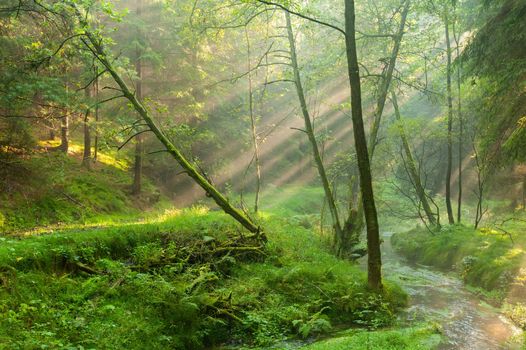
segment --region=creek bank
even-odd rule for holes
[[[409,310],[416,308],[415,316],[430,311],[444,326],[444,332],[454,350],[458,348],[465,349],[481,349],[520,348],[521,338],[521,330],[509,320],[509,311],[497,308],[513,299],[513,288],[508,288],[522,259],[523,252],[516,247],[511,246],[508,238],[483,231],[476,232],[469,228],[454,225],[432,235],[424,229],[415,229],[407,232],[393,234],[391,240],[386,236],[386,253],[394,256],[398,254],[411,263],[404,262],[405,268],[393,268],[399,271],[401,284],[411,296],[411,306]],[[392,265],[386,263],[385,268],[387,274],[394,274]],[[432,266],[444,272],[433,272],[428,266]],[[421,286],[412,292],[413,284]],[[425,288],[429,291],[422,293]],[[390,248],[391,242],[394,250]]]

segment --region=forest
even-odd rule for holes
[[[526,174],[526,0],[0,0],[0,349],[290,349],[323,350],[526,349]]]

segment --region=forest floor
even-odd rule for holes
[[[238,227],[225,215],[202,208],[190,210],[171,212],[154,220],[92,228],[73,228],[23,237],[3,238],[0,250],[0,344],[7,349],[53,348],[164,349],[195,349],[222,344],[238,348],[245,346],[268,346],[292,337],[312,339],[341,325],[365,329],[379,329],[393,325],[397,312],[406,304],[406,295],[395,284],[388,282],[383,296],[368,292],[364,273],[357,265],[334,258],[324,242],[310,230],[289,221],[270,215],[261,219],[268,233],[269,243],[264,247],[257,242],[240,236]],[[412,341],[413,334],[405,337]]]
[[[512,247],[506,235],[463,229],[454,233],[456,240],[446,239],[429,250],[445,249],[455,256],[446,267],[466,260],[470,264],[462,276],[477,289],[472,293],[464,289],[460,280],[422,267],[409,266],[384,243],[386,290],[380,297],[367,289],[364,269],[358,264],[337,259],[331,253],[330,232],[318,230],[323,203],[322,189],[314,187],[265,188],[261,200],[263,212],[258,217],[270,240],[266,245],[243,236],[238,226],[227,216],[202,206],[184,210],[173,210],[155,187],[145,179],[144,194],[139,199],[129,196],[130,175],[125,164],[113,155],[101,154],[95,172],[79,168],[80,148],[73,143],[69,156],[42,151],[19,165],[21,173],[6,181],[9,189],[0,198],[0,315],[0,349],[64,348],[151,349],[251,348],[268,349],[375,349],[379,350],[432,349],[455,338],[447,325],[446,308],[428,304],[421,310],[414,309],[418,300],[430,301],[425,291],[440,291],[444,303],[462,303],[470,297],[474,302],[466,304],[472,318],[497,316],[499,312],[476,303],[479,294],[488,299],[502,295],[493,284],[478,286],[477,262],[499,261],[487,268],[487,275],[506,275],[519,272],[523,246],[517,230]],[[477,256],[480,243],[467,245],[475,250],[454,254],[460,243],[481,235],[497,240],[491,250],[505,258]],[[432,243],[427,232],[410,232],[413,245],[396,249],[413,259],[433,265],[444,256],[430,262],[410,253]],[[526,308],[515,302],[507,314],[519,323],[526,318]],[[446,247],[440,246],[446,241],[452,243]],[[494,281],[492,276],[482,281]]]
[[[143,181],[143,190],[140,196],[130,196],[131,173],[125,158],[116,151],[99,152],[97,162],[91,165],[92,171],[81,166],[82,156],[82,146],[72,141],[67,155],[57,151],[47,151],[49,147],[58,146],[57,142],[46,141],[40,143],[39,147],[29,156],[20,158],[9,167],[0,169],[0,233],[8,234],[13,232],[34,231],[55,229],[83,225],[103,225],[111,222],[116,223],[135,221],[149,211],[156,213],[171,206],[157,188],[145,177]]]

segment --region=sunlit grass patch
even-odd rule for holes
[[[55,226],[65,226],[75,224],[95,224],[102,225],[108,221],[118,222],[129,220],[130,216],[143,215],[144,209],[162,205],[163,199],[159,191],[145,178],[142,196],[132,198],[130,194],[131,175],[126,171],[128,165],[115,154],[100,152],[98,162],[92,166],[96,169],[89,171],[81,166],[81,152],[79,157],[74,156],[83,149],[79,144],[72,142],[70,146],[72,153],[67,155],[57,151],[39,150],[26,159],[22,159],[20,165],[26,170],[9,186],[14,190],[0,194],[0,232],[15,232],[19,234],[23,231],[32,231],[53,230]],[[54,142],[45,142],[40,145],[50,147]]]
[[[349,332],[345,335],[318,342],[301,348],[308,350],[383,350],[429,350],[437,348],[441,340],[440,332],[435,326],[429,325],[425,325],[417,327],[376,331],[370,332],[357,330]]]

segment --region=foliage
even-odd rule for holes
[[[467,69],[466,79],[471,81],[472,89],[480,89],[481,97],[468,104],[473,107],[475,115],[478,121],[478,127],[484,131],[480,141],[484,147],[494,152],[504,150],[503,154],[507,156],[502,158],[502,162],[524,159],[520,146],[522,142],[523,127],[521,120],[526,112],[525,107],[524,80],[526,68],[524,59],[526,52],[526,26],[523,19],[526,12],[526,6],[523,1],[509,0],[492,2],[484,11],[487,19],[475,35],[464,52],[462,59]]]

